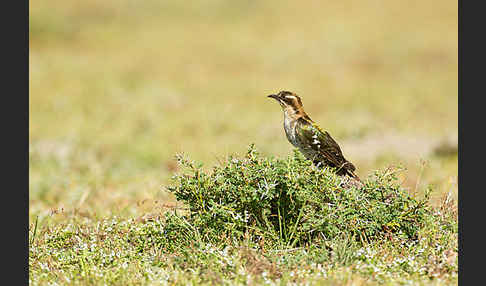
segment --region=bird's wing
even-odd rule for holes
[[[352,171],[356,170],[355,169],[354,165],[353,165],[345,159],[339,146],[335,140],[330,136],[328,132],[320,129],[315,123],[302,119],[297,126],[296,131],[299,133],[299,137],[303,139],[305,144],[309,146],[314,150],[317,151],[324,156],[327,160],[333,164],[338,168],[343,167]]]

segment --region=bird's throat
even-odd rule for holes
[[[309,118],[310,119],[304,111],[303,108],[296,108],[292,106],[288,106],[284,108],[284,114],[285,118],[292,120],[296,120],[303,117],[305,118]]]

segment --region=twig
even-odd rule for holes
[[[36,217],[34,228],[33,234],[30,244],[32,245],[34,241],[36,234],[38,222],[38,214]]]

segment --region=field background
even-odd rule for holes
[[[356,165],[358,174],[365,178],[376,169],[399,164],[405,167],[404,185],[418,191],[433,183],[437,193],[451,191],[457,195],[457,92],[458,86],[457,3],[453,1],[361,1],[257,2],[195,1],[190,4],[176,1],[49,1],[30,1],[30,103],[29,140],[30,214],[42,216],[61,207],[66,212],[77,210],[87,215],[142,215],[148,210],[136,204],[142,200],[172,200],[163,187],[176,169],[174,155],[181,151],[210,167],[227,154],[244,152],[252,141],[264,155],[287,156],[293,147],[285,139],[280,107],[265,96],[280,90],[291,90],[301,95],[308,114],[339,142],[346,157]],[[437,156],[433,149],[446,150]]]
[[[407,169],[400,174],[404,185],[412,192],[422,193],[429,184],[433,187],[432,204],[447,191],[457,198],[458,36],[457,1],[217,1],[93,0],[75,1],[46,0],[29,2],[29,75],[30,79],[29,126],[29,215],[31,224],[37,218],[42,226],[65,222],[77,217],[95,220],[107,217],[137,218],[162,211],[164,204],[174,204],[174,199],[165,189],[177,168],[174,154],[182,152],[209,168],[229,154],[245,152],[251,142],[265,155],[283,157],[291,153],[292,147],[284,136],[281,107],[265,96],[282,90],[294,91],[301,96],[308,115],[338,141],[346,157],[357,166],[357,173],[362,178],[391,165],[401,165]]]

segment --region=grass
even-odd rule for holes
[[[457,212],[453,201],[446,197],[437,208],[428,206],[428,194],[423,198],[414,197],[396,183],[396,170],[387,169],[367,178],[362,187],[342,188],[342,180],[329,169],[317,169],[297,151],[286,160],[262,157],[252,145],[245,157],[231,156],[207,173],[201,169],[201,165],[179,156],[179,161],[184,171],[173,178],[173,184],[168,188],[182,205],[163,208],[155,215],[136,219],[115,217],[98,220],[76,218],[69,222],[46,227],[37,235],[37,219],[30,234],[29,262],[31,284],[56,283],[128,285],[151,284],[227,284],[236,285],[259,284],[323,284],[348,283],[366,285],[377,283],[388,285],[399,283],[428,284],[457,284]]]
[[[457,284],[456,232],[447,232],[436,227],[423,234],[427,241],[406,248],[397,242],[373,243],[368,247],[348,245],[336,246],[332,256],[321,249],[300,248],[291,251],[278,248],[262,253],[249,244],[231,245],[224,254],[218,245],[202,245],[174,253],[153,249],[139,253],[134,245],[126,241],[126,232],[143,234],[153,225],[164,225],[161,214],[181,204],[167,188],[173,175],[182,172],[174,157],[178,153],[185,153],[197,162],[204,162],[203,170],[207,172],[230,154],[243,154],[250,143],[255,143],[264,158],[287,158],[293,150],[283,134],[281,108],[264,96],[285,89],[300,94],[309,115],[335,138],[362,179],[391,166],[400,166],[405,170],[397,174],[399,187],[417,197],[422,197],[428,188],[433,189],[428,205],[446,219],[453,222],[457,196],[457,3],[449,1],[367,2],[354,1],[297,3],[276,1],[228,3],[221,1],[198,1],[186,6],[183,2],[90,0],[70,2],[49,0],[29,3],[29,74],[30,78],[29,127],[29,259],[31,284],[133,284],[196,283],[259,284],[270,281],[322,284],[364,285],[376,283]],[[403,266],[389,266],[394,262],[433,269],[405,271]]]

